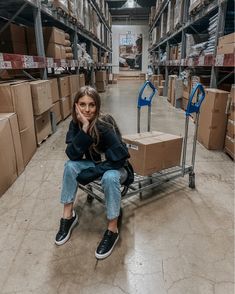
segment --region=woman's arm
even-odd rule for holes
[[[86,153],[93,142],[93,140],[91,136],[87,134],[84,130],[79,129],[78,125],[77,125],[72,121],[71,120],[69,127],[69,129],[66,136],[66,142],[67,146],[65,151],[70,160],[78,160],[82,159],[85,153]]]

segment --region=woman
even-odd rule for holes
[[[60,221],[60,227],[55,239],[56,245],[62,245],[69,239],[73,228],[78,223],[78,217],[76,213],[73,209],[73,205],[76,195],[78,183],[85,185],[96,179],[101,177],[101,182],[105,197],[106,211],[108,222],[108,227],[95,253],[97,259],[102,259],[110,255],[119,237],[118,226],[118,220],[120,213],[121,196],[120,189],[120,184],[121,178],[126,170],[126,178],[124,184],[129,185],[133,180],[133,171],[130,165],[127,161],[129,155],[126,145],[122,142],[120,132],[113,118],[109,115],[101,115],[100,110],[101,103],[100,97],[96,90],[86,85],[80,89],[74,100],[72,112],[72,120],[70,123],[66,138],[67,147],[66,152],[69,159],[65,164],[63,179],[63,185],[61,195],[61,202],[64,206],[63,212],[63,216]],[[104,153],[105,160],[100,159]]]

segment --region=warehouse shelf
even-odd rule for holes
[[[178,60],[170,60],[159,62],[154,62],[153,65],[158,66],[174,66],[193,67],[208,67],[212,66],[221,67],[235,67],[235,54],[223,54],[217,55],[215,59],[213,54],[209,54],[209,55],[197,57]]]
[[[88,0],[89,2],[92,6],[96,12],[100,19],[106,27],[109,32],[111,33],[111,29],[106,20],[105,19],[104,15],[103,14],[100,10],[97,4],[94,0]]]
[[[110,47],[96,37],[93,33],[89,31],[83,26],[79,22],[75,23],[68,18],[63,16],[59,11],[60,10],[53,9],[45,4],[41,4],[41,1],[35,0],[18,0],[17,2],[13,0],[8,0],[8,1],[0,4],[0,15],[7,23],[0,30],[1,33],[10,22],[15,21],[13,22],[29,26],[35,26],[35,34],[37,30],[39,37],[39,49],[37,46],[38,56],[33,56],[2,53],[0,59],[0,69],[8,69],[12,68],[16,69],[56,67],[60,66],[65,67],[79,67],[79,60],[66,60],[62,59],[61,60],[45,57],[42,35],[40,31],[43,26],[54,26],[68,32],[73,35],[77,35],[83,41],[88,41],[92,44],[98,47],[98,49],[111,53],[112,51]],[[101,21],[110,34],[111,31],[102,13],[94,2],[94,1],[89,0],[89,2],[95,10]],[[79,39],[74,37],[73,43],[74,44],[75,59],[76,59],[76,44]],[[35,16],[35,11],[39,12],[39,16]],[[46,76],[44,72],[44,79]]]
[[[153,37],[153,42],[149,48],[149,53],[154,57],[152,63],[157,74],[164,73],[166,82],[164,89],[164,94],[167,94],[168,80],[168,72],[180,73],[186,68],[193,68],[202,72],[204,67],[206,74],[210,69],[210,86],[215,87],[220,84],[219,77],[223,72],[223,66],[232,74],[225,76],[222,80],[234,74],[234,71],[230,69],[235,66],[235,57],[234,53],[224,54],[221,52],[217,52],[217,46],[219,38],[225,34],[225,25],[226,13],[231,9],[232,1],[226,0],[199,1],[195,2],[195,6],[189,12],[190,6],[190,0],[185,0],[179,3],[184,5],[177,8],[180,9],[180,18],[172,23],[172,21],[168,14],[176,7],[171,5],[171,0],[166,0],[156,7],[157,10],[154,17],[154,10],[150,13],[152,13],[151,19],[153,20],[149,30],[150,38]],[[214,43],[214,50],[209,49],[205,54],[199,53],[199,56],[187,57],[186,52],[186,39],[188,35],[199,35],[200,33],[207,32],[209,40],[208,28],[213,18],[217,13],[218,19],[216,23],[216,29]],[[172,59],[176,54],[176,59]]]

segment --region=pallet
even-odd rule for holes
[[[53,134],[50,134],[48,135],[43,139],[39,142],[37,142],[38,147],[39,147]]]

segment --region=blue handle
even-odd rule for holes
[[[151,106],[151,102],[153,97],[155,94],[157,90],[152,83],[148,80],[147,80],[142,87],[139,94],[138,99],[138,106],[136,107],[141,108],[143,106]],[[143,98],[142,96],[145,89],[148,85],[150,86],[153,91],[152,92],[149,97],[145,97]]]
[[[200,109],[201,104],[203,101],[205,97],[205,92],[203,87],[202,84],[198,83],[197,83],[195,87],[193,89],[190,95],[189,100],[186,111],[185,110],[186,116],[188,116],[192,113],[198,113]],[[199,96],[199,100],[197,102],[193,103],[192,102],[193,99],[198,89],[200,93]]]

